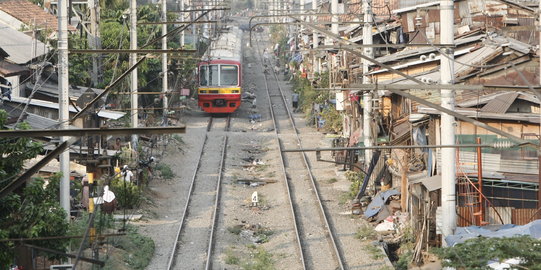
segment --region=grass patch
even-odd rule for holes
[[[175,175],[169,165],[163,163],[159,163],[156,167],[156,170],[160,171],[161,177],[168,180],[172,179]]]
[[[268,164],[260,164],[262,165],[257,165],[255,169],[256,172],[262,172],[268,169],[270,165]]]
[[[338,204],[341,206],[345,205],[347,202],[351,200],[350,195],[350,193],[348,192],[342,192],[339,196],[338,200]]]
[[[271,178],[275,177],[276,176],[276,172],[274,171],[272,171],[268,173],[267,172],[266,177]]]
[[[231,248],[227,248],[226,251],[225,263],[229,265],[239,265],[240,263],[240,258],[236,256]]]
[[[327,182],[330,184],[336,183],[338,180],[335,178],[330,178],[332,179],[328,179]]]
[[[275,269],[273,255],[261,247],[256,247],[251,245],[247,247],[249,247],[250,251],[250,259],[242,263],[242,269],[249,270],[270,270]]]
[[[366,247],[366,249],[371,256],[372,259],[377,260],[382,259],[386,256],[381,249],[371,244],[367,244]]]
[[[239,235],[242,230],[243,226],[241,225],[236,225],[234,226],[228,227],[227,230],[231,233],[237,235]]]
[[[375,240],[376,238],[377,233],[376,232],[371,226],[367,224],[364,224],[360,226],[355,235],[356,238],[362,240]]]
[[[108,259],[104,268],[102,269],[145,269],[150,262],[153,256],[155,248],[155,244],[151,238],[139,234],[136,227],[128,225],[126,233],[128,234],[112,241],[112,245],[116,248],[117,252],[114,253],[118,256],[113,256]]]

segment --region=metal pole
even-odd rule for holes
[[[372,126],[372,92],[366,91],[363,95],[363,101],[364,105],[363,112],[363,132],[364,144],[367,148],[373,145]],[[363,34],[363,44],[373,44],[372,27],[372,21],[371,8],[369,0],[363,0],[364,17]],[[365,150],[365,167],[367,167],[372,158],[372,150]],[[369,47],[364,47],[363,52],[367,57],[374,58],[373,48]],[[370,62],[365,59],[362,59],[363,68],[363,72],[366,74],[369,72],[369,66]],[[363,84],[372,84],[371,79],[369,75],[364,75],[363,78]]]
[[[131,91],[134,95],[131,95],[131,125],[134,129],[138,127],[138,95],[136,95],[138,86],[137,68],[132,71],[131,78]],[[130,0],[130,49],[134,50],[137,49],[137,33],[136,29],[137,25],[137,5],[136,0]],[[135,65],[137,61],[137,53],[130,53],[129,61],[131,66]],[[132,137],[132,144],[135,149],[138,141],[138,136],[134,134]]]
[[[441,150],[442,170],[442,223],[443,245],[446,246],[445,237],[453,234],[456,227],[456,219],[457,221],[455,196],[456,190],[456,151],[452,148],[445,148]],[[448,44],[454,43],[454,5],[452,0],[440,0],[440,15],[441,43]],[[441,79],[441,85],[453,85],[454,77],[454,56],[452,48],[444,48],[443,51],[448,57],[441,57],[440,63]],[[447,113],[441,113],[441,144],[455,144],[455,118]],[[451,110],[455,110],[455,103],[454,90],[447,90],[441,89],[441,99],[442,107]]]
[[[168,118],[167,120],[168,110],[168,99],[167,95],[168,87],[168,67],[167,69],[168,62],[167,53],[162,53],[162,75],[163,73],[162,81],[162,85],[163,117],[163,125],[167,127]],[[165,36],[167,33],[167,24],[162,24],[162,36],[163,34],[162,43],[162,49],[167,51],[167,37]],[[162,21],[165,22],[167,21],[167,0],[162,0]]]
[[[69,113],[69,88],[68,53],[68,35],[67,28],[68,24],[67,7],[67,0],[58,0],[58,69],[59,113],[59,117],[60,129],[68,129]],[[60,154],[60,170],[62,173],[62,177],[60,183],[60,204],[66,212],[68,222],[70,218],[70,178],[69,164],[70,160],[69,149],[67,149]],[[61,143],[66,142],[69,138],[65,136],[61,136],[60,139]]]
[[[479,221],[478,225],[482,227],[485,217],[485,208],[483,202],[483,196],[481,195],[483,192],[483,171],[482,173],[483,168],[482,159],[482,149],[481,147],[477,147],[477,151],[478,181],[478,185],[479,193],[479,205],[480,205],[479,209],[480,213],[479,217]],[[481,145],[481,139],[482,138],[478,137],[476,139],[476,143],[480,145]]]

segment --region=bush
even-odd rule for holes
[[[113,180],[111,184],[111,190],[114,192],[118,202],[119,207],[124,208],[131,209],[139,205],[142,199],[142,195],[140,190],[138,186],[130,182],[127,182],[122,179],[118,178]]]
[[[354,199],[357,195],[360,190],[361,185],[362,187],[364,175],[360,172],[350,170],[345,173],[346,179],[347,179],[351,182],[349,192],[349,199]]]
[[[161,177],[168,180],[172,179],[175,175],[169,165],[163,163],[159,163],[156,167],[156,170],[160,171],[161,175]]]
[[[511,258],[521,258],[520,268],[525,269],[541,269],[541,241],[528,236],[516,236],[508,238],[490,238],[482,237],[471,239],[451,247],[434,249],[433,252],[441,258],[444,266],[465,269],[489,269],[486,264],[490,260],[503,260]]]
[[[115,254],[107,260],[104,269],[145,269],[149,264],[154,254],[155,248],[155,244],[151,238],[142,235],[137,232],[137,228],[134,226],[128,225],[126,235],[118,238],[113,242],[113,246],[120,251]]]

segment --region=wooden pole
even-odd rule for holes
[[[409,155],[406,151],[405,154],[403,158],[402,166],[401,185],[401,208],[402,212],[406,211],[407,207],[407,196],[408,196],[407,192],[408,188],[407,187],[408,183],[407,178],[407,172],[409,168],[408,164],[409,156]]]

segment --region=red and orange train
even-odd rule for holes
[[[237,110],[241,103],[242,81],[242,31],[237,27],[231,27],[209,46],[203,57],[202,61],[198,65],[198,76],[199,80],[198,97],[198,104],[201,109],[209,113],[232,113]]]

